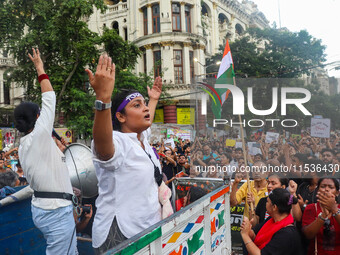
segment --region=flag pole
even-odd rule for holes
[[[227,64],[225,67],[223,64],[224,63],[230,64],[232,69],[232,73],[234,86],[236,86],[236,82],[234,70],[233,62],[228,40],[227,40],[222,59],[221,64],[219,70],[219,74],[221,69],[226,68]],[[239,113],[239,120],[241,135],[242,143],[242,147],[245,165],[246,167],[247,165],[247,157],[245,143],[242,121],[241,115]],[[246,170],[247,186],[248,190],[247,194],[251,192],[249,173]],[[254,208],[254,204],[250,202],[250,212],[253,218],[254,214],[255,216]],[[222,110],[222,105],[224,101],[222,102],[221,103],[221,112]],[[230,52],[230,56],[225,58]],[[217,80],[219,77],[218,75]]]
[[[243,133],[242,119],[240,113],[239,116],[239,121],[241,134],[242,144],[243,155],[245,164],[245,168],[248,164],[247,159],[246,147],[245,144],[244,131]],[[246,171],[246,175],[247,183],[248,192],[246,193],[251,193],[251,188],[250,183],[249,172]],[[250,204],[250,213],[252,216],[253,219],[255,215],[254,209],[254,205],[252,201]],[[233,78],[234,86],[236,86],[236,82],[235,75]]]

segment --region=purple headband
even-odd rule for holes
[[[120,107],[118,107],[116,112],[119,112],[123,110],[128,103],[132,100],[137,97],[144,97],[138,92],[134,92],[136,93],[133,93],[127,96],[124,100],[119,106]]]
[[[289,202],[288,200],[288,205],[294,204],[293,203],[293,195],[290,195]]]
[[[136,93],[133,93],[127,96],[119,106],[116,111],[114,115],[113,125],[115,123],[116,115],[117,112],[121,112],[126,106],[127,104],[135,98],[138,97],[140,97],[145,98],[138,92],[134,92]]]

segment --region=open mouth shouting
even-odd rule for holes
[[[145,115],[144,118],[145,119],[149,121],[150,121],[150,114],[149,113]]]

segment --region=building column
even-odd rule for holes
[[[124,41],[125,38],[124,29],[121,23],[123,22],[119,23],[119,33],[120,37],[124,38],[123,39]]]
[[[160,16],[161,32],[172,32],[172,25],[171,18],[172,20],[171,14],[172,6],[171,1],[161,1],[159,2],[160,6]]]
[[[164,124],[170,123],[173,124],[177,124],[177,109],[176,105],[164,105],[164,110],[163,108],[164,114]]]
[[[182,32],[186,32],[185,19],[185,2],[182,2],[180,3],[181,7],[180,11],[181,19],[181,30]]]
[[[147,7],[147,13],[148,29],[148,34],[152,34],[153,33],[152,30],[152,7],[151,9],[152,5],[150,4],[148,4]]]
[[[171,80],[173,85],[174,81],[174,64],[173,57],[174,59],[173,51],[173,47],[174,43],[172,42],[160,42],[161,49],[162,65],[162,70],[164,74],[164,80],[166,80],[166,83],[170,83]]]
[[[146,67],[147,73],[148,74],[153,71],[153,46],[150,44],[144,46],[146,50],[146,61],[147,69]]]
[[[218,23],[217,8],[217,4],[215,3],[213,3],[212,18],[211,16],[212,22],[212,33],[211,38],[219,38]],[[217,53],[219,48],[219,40],[213,40],[211,41],[212,45],[212,50],[211,54],[213,55]]]
[[[195,75],[197,75],[197,79],[200,79],[198,80],[205,78],[206,73],[205,66],[205,61],[204,46],[200,45],[196,47],[195,48],[194,53],[194,57],[197,58],[200,63],[196,62],[194,63],[195,65]]]
[[[1,70],[0,68],[0,105],[4,105],[4,75],[5,69],[3,69]]]
[[[184,80],[184,84],[189,84],[191,83],[190,70],[190,63],[189,52],[189,48],[191,45],[191,43],[185,43],[184,41],[183,46],[183,69],[184,75],[183,75]]]
[[[201,20],[201,6],[200,1],[196,1],[198,2],[193,6],[192,17],[191,21],[192,23],[192,32],[197,34],[199,35],[203,35],[203,32]]]
[[[205,66],[202,66],[203,70],[203,73],[206,73],[206,69],[205,68],[206,64],[205,59],[205,55],[204,51],[205,47],[204,45],[200,45],[199,48],[199,61]]]

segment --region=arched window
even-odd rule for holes
[[[201,8],[201,14],[205,16],[210,16],[210,10],[208,6],[203,2]]]
[[[238,35],[241,35],[244,31],[243,27],[239,24],[236,24],[235,26],[235,30]]]
[[[112,24],[112,27],[117,33],[119,36],[119,23],[116,21],[115,20]]]
[[[222,24],[227,23],[228,25],[229,21],[228,18],[222,13],[221,12],[218,16],[219,25],[220,24]]]

